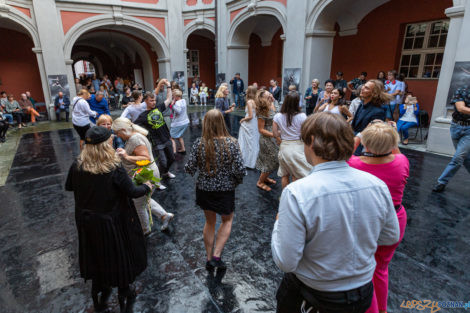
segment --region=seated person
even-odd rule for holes
[[[26,127],[26,123],[23,123],[24,116],[22,110],[12,94],[8,95],[7,100],[5,104],[5,109],[6,113],[10,114],[16,119],[18,124],[18,128]]]
[[[419,106],[416,96],[414,98],[412,94],[408,94],[405,99],[405,104],[400,104],[399,109],[400,117],[397,122],[397,131],[403,133],[403,139],[402,143],[407,146],[409,135],[408,130],[409,128],[418,126],[418,121]]]
[[[96,119],[102,114],[105,114],[110,115],[109,107],[108,105],[108,101],[106,100],[104,92],[100,91],[97,91],[95,95],[91,95],[90,99],[86,101],[88,101],[91,110],[96,112],[99,114],[95,117],[90,117],[90,120],[94,123],[96,123]]]
[[[19,104],[22,109],[24,114],[26,115],[30,115],[32,125],[35,125],[36,121],[36,117],[40,116],[40,114],[35,110],[33,105],[26,95],[26,93],[22,93],[24,94],[21,94],[21,99],[19,100]]]
[[[9,123],[7,121],[4,117],[3,113],[0,110],[0,143],[2,143],[6,141],[6,133],[9,127]]]
[[[61,112],[65,112],[66,117],[65,119],[67,123],[69,120],[69,111],[70,101],[67,95],[64,95],[63,92],[59,92],[57,96],[54,101],[55,112],[56,114],[56,121],[60,121],[60,114]]]

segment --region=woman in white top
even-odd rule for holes
[[[82,151],[85,140],[85,136],[86,132],[90,127],[90,116],[95,117],[98,115],[97,112],[91,110],[87,101],[90,97],[90,93],[85,89],[83,89],[78,92],[77,96],[73,99],[72,104],[73,111],[72,112],[72,121],[74,129],[76,130],[80,138],[80,149]]]
[[[316,108],[316,111],[321,112],[327,112],[344,116],[347,116],[348,119],[352,118],[352,115],[346,105],[344,105],[344,92],[339,88],[334,88],[331,92],[330,99],[329,101]]]
[[[137,168],[136,161],[147,160],[153,162],[149,166],[153,171],[155,177],[160,178],[159,171],[153,157],[151,144],[145,136],[149,133],[144,128],[132,123],[129,119],[120,117],[115,120],[112,125],[112,129],[116,135],[126,142],[124,149],[119,147],[116,151],[122,160],[122,165],[131,178],[133,174],[133,169]],[[165,211],[155,200],[146,196],[134,199],[134,202],[144,235],[149,235],[151,228],[149,214],[149,207],[151,212],[162,220],[161,231],[167,230],[169,222],[173,219],[174,215]],[[156,186],[153,186],[152,192]]]
[[[173,90],[174,102],[170,107],[172,112],[171,119],[171,123],[170,134],[173,146],[174,153],[186,153],[183,137],[183,135],[187,128],[189,124],[189,119],[187,113],[187,107],[185,99],[182,99],[182,92],[178,89]],[[177,139],[180,145],[180,150],[176,149],[176,141]]]
[[[284,188],[289,184],[291,176],[293,181],[306,176],[311,172],[312,166],[307,162],[304,151],[304,143],[300,140],[302,123],[307,119],[306,113],[301,113],[299,105],[300,97],[296,91],[292,91],[287,94],[281,107],[281,111],[274,116],[273,125],[273,134],[278,141],[282,140],[278,156],[279,162],[278,176],[282,177],[282,187]]]
[[[195,83],[193,83],[192,86],[190,93],[191,95],[191,102],[195,105],[197,106],[198,104],[198,96],[199,92],[197,87]]]
[[[147,104],[142,102],[143,98],[142,93],[141,91],[136,90],[132,92],[131,97],[133,99],[133,103],[131,101],[122,113],[120,117],[127,118],[131,120],[133,122],[137,119],[140,114],[145,111],[147,107],[146,105]]]
[[[253,86],[248,86],[246,93],[246,105],[245,110],[246,114],[245,117],[240,120],[240,124],[239,135],[238,140],[245,168],[246,167],[251,168],[255,168],[255,164],[258,156],[259,148],[259,135],[258,126],[255,109],[255,101],[257,90],[257,88]]]

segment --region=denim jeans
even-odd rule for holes
[[[417,126],[417,123],[413,122],[410,122],[399,120],[397,122],[397,130],[400,134],[401,131],[403,134],[403,139],[408,139],[409,135],[408,130],[409,128]]]
[[[13,122],[13,115],[9,113],[4,113],[3,116],[8,122],[10,124],[14,123]]]
[[[240,94],[236,93],[238,94],[234,94],[234,100],[236,107],[240,107],[242,104],[242,96],[241,98]]]
[[[385,111],[387,120],[388,119],[393,120],[393,114],[395,110],[396,106],[396,104],[390,104],[388,105],[383,105],[382,107]]]
[[[463,164],[470,174],[470,126],[463,126],[453,123],[452,122],[450,129],[451,137],[456,151],[453,157],[441,175],[438,179],[438,183],[446,185],[459,169]]]
[[[69,107],[65,107],[63,108],[57,108],[55,114],[56,112],[56,120],[59,121],[60,121],[60,114],[61,112],[65,112],[66,116],[66,120],[68,123],[69,117]]]

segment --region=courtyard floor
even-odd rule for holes
[[[57,123],[52,129],[45,126],[23,130],[9,146],[0,146],[0,173],[6,177],[6,184],[0,188],[0,312],[93,312],[90,296],[90,283],[84,283],[79,276],[73,194],[64,191],[64,180],[70,165],[79,152],[77,135],[68,123]],[[224,251],[223,258],[229,264],[225,277],[209,277],[205,269],[205,253],[202,238],[203,212],[195,206],[194,180],[183,169],[187,155],[178,155],[172,171],[178,177],[163,182],[169,189],[157,192],[152,196],[175,216],[168,232],[160,233],[158,221],[148,241],[148,268],[136,281],[138,292],[136,312],[218,312],[275,312],[275,293],[282,276],[272,260],[270,245],[271,234],[281,191],[280,180],[269,194],[256,188],[257,172],[249,170],[243,184],[237,188],[235,217],[231,236]],[[450,158],[411,150],[403,150],[410,160],[410,176],[403,202],[408,214],[408,222],[405,235],[390,265],[389,312],[414,312],[400,307],[405,300],[469,300],[470,280],[469,264],[470,246],[470,225],[469,174],[463,169],[455,176],[443,194],[430,193],[432,186]],[[193,109],[190,114],[191,125],[184,137],[188,151],[192,141],[201,134],[200,121],[204,113]],[[233,135],[237,137],[239,119],[242,114],[232,116]],[[111,303],[118,312],[115,291]],[[5,163],[11,159],[11,166]]]

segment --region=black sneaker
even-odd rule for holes
[[[446,186],[445,184],[438,183],[433,187],[432,191],[434,192],[438,192],[439,193],[444,191]]]
[[[205,266],[207,271],[212,272],[213,272],[215,268],[213,264],[212,265],[212,261],[208,261],[206,262],[206,266]]]

